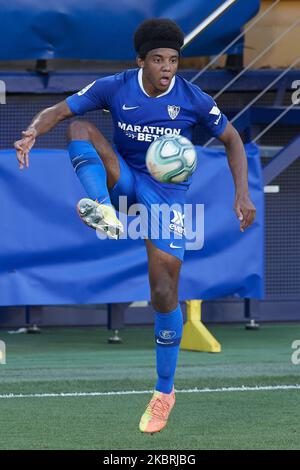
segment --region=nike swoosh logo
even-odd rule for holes
[[[156,341],[158,344],[169,345],[175,343],[173,342],[166,342],[168,343],[164,342],[163,342],[157,339]]]
[[[173,245],[173,241],[169,246],[172,248],[181,248],[181,246],[179,246]]]
[[[125,105],[127,104],[123,104],[122,109],[125,110],[130,110],[135,109],[141,107],[139,106],[129,107]]]

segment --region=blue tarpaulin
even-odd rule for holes
[[[86,196],[74,172],[66,150],[35,150],[31,152],[30,170],[19,171],[14,150],[0,151],[0,237],[0,305],[28,305],[122,302],[150,299],[148,283],[146,251],[142,240],[98,240],[96,232],[84,225],[77,216],[75,207],[78,199]],[[257,208],[257,219],[253,226],[244,233],[239,232],[239,223],[233,211],[234,187],[224,151],[198,148],[198,166],[188,193],[188,202],[205,205],[201,231],[204,223],[204,244],[202,249],[186,252],[180,283],[180,300],[197,298],[208,299],[233,295],[261,298],[263,294],[263,188],[258,148],[250,143],[246,147],[249,165],[249,175],[251,196]]]
[[[224,0],[147,0],[90,0],[86,3],[79,0],[48,0],[44,2],[37,0],[11,0],[7,2],[1,2],[0,17],[1,26],[0,35],[0,60],[51,59],[56,58],[102,60],[132,60],[136,56],[133,46],[133,33],[141,21],[153,17],[168,17],[176,21],[181,27],[186,35],[198,26],[200,22],[213,12]],[[185,56],[210,55],[218,53],[236,37],[245,23],[255,15],[259,8],[259,0],[237,0],[222,17],[201,34],[184,52]],[[242,39],[230,53],[241,53],[243,48]]]

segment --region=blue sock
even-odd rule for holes
[[[102,204],[111,205],[111,202],[107,186],[107,177],[104,165],[94,147],[89,141],[79,140],[72,140],[69,145],[68,149],[72,164],[76,173],[84,188],[89,198],[95,200]]]
[[[179,303],[175,310],[168,313],[162,313],[156,312],[155,317],[155,330],[156,352],[156,360],[158,379],[156,386],[156,390],[165,393],[171,393],[173,386],[178,354],[182,334],[183,324],[182,313]]]

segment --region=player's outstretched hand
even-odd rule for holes
[[[14,143],[14,146],[16,150],[17,155],[17,159],[19,163],[19,167],[21,170],[25,167],[28,168],[29,166],[29,153],[35,142],[36,136],[36,130],[34,129],[30,129],[22,132],[23,137],[19,140]]]
[[[235,210],[237,217],[240,221],[240,231],[243,232],[252,224],[255,218],[256,212],[255,206],[253,204],[248,196],[242,196],[236,198],[234,206],[234,210]]]

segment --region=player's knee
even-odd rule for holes
[[[151,298],[152,304],[155,310],[161,312],[167,312],[172,310],[176,307],[177,303],[177,291],[176,286],[174,286],[172,281],[168,282],[164,281],[157,281],[151,288]]]
[[[74,120],[73,122],[69,124],[67,131],[67,138],[70,140],[90,140],[91,136],[92,125],[89,121],[85,120]]]

